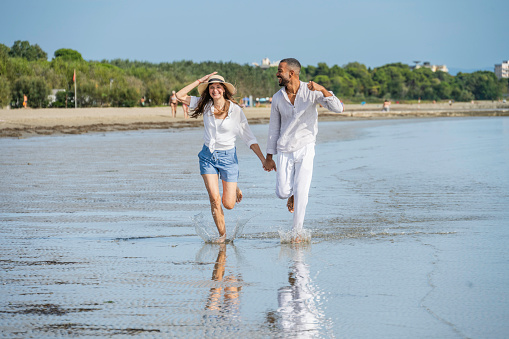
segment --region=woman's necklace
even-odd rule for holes
[[[214,104],[214,109],[215,107],[214,114],[217,117],[221,117],[225,112],[227,104],[225,101],[221,107],[219,107]]]

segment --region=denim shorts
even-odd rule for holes
[[[239,172],[238,160],[235,147],[229,150],[221,151],[216,150],[212,154],[205,144],[199,154],[198,153],[200,168],[200,174],[220,174],[220,179],[226,182],[238,182]]]

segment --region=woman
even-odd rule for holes
[[[200,171],[210,199],[212,215],[220,236],[217,242],[224,242],[226,238],[224,215],[222,208],[231,209],[242,200],[242,193],[237,184],[239,172],[235,144],[236,137],[239,136],[254,152],[263,164],[265,160],[255,137],[250,129],[246,118],[241,108],[233,98],[236,90],[232,84],[225,82],[223,77],[214,72],[197,80],[180,90],[176,95],[179,101],[189,106],[193,113],[190,117],[197,118],[203,114],[204,128],[204,145],[199,155]],[[188,96],[189,92],[197,86],[200,97]],[[218,178],[222,179],[223,195],[221,199],[219,188]]]
[[[184,113],[184,118],[187,119],[189,118],[189,106],[187,104],[183,103],[182,102],[182,106]]]
[[[172,117],[174,118],[176,117],[177,107],[178,102],[177,99],[175,92],[176,91],[172,91],[172,95],[170,97],[170,104],[172,111]]]

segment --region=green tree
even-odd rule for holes
[[[10,101],[11,97],[11,93],[10,84],[7,78],[0,75],[0,108],[2,108],[8,105]]]
[[[55,51],[54,56],[56,58],[62,58],[63,60],[70,61],[83,61],[82,55],[78,52],[74,50],[62,48]]]
[[[354,90],[355,96],[360,97],[368,96],[373,94],[373,92],[378,92],[374,87],[375,84],[370,73],[366,67],[366,66],[357,62],[353,62],[348,64],[344,68],[347,74],[351,75],[356,81],[357,85]]]
[[[169,88],[162,77],[157,78],[151,81],[147,84],[146,94],[145,95],[148,102],[152,105],[161,105],[168,101],[167,100],[169,92]]]
[[[318,75],[313,78],[313,81],[323,86],[328,89],[331,88],[331,81],[327,75]]]
[[[43,78],[39,77],[34,77],[24,76],[15,81],[13,86],[12,95],[12,100],[20,107],[23,100],[25,94],[28,98],[28,106],[34,108],[40,108],[47,107],[48,103],[48,95],[50,94],[50,90],[47,86]]]
[[[501,97],[503,90],[503,85],[498,80],[493,72],[483,71],[479,71],[464,76],[463,79],[465,83],[466,88],[473,94],[476,100],[496,100]]]
[[[0,44],[0,76],[7,76],[7,73],[10,68],[10,61],[8,56],[8,52],[9,48],[7,46]]]
[[[66,103],[68,108],[70,104],[70,102],[69,97],[67,91],[60,91],[56,93],[56,98],[55,102],[51,103],[51,107],[54,108],[66,108]]]
[[[451,94],[452,99],[453,99],[456,101],[465,102],[470,101],[474,99],[474,95],[470,92],[466,90],[462,89],[458,87],[456,87],[452,89]]]
[[[27,41],[23,41],[17,40],[19,41],[15,41],[9,52],[9,56],[16,58],[23,58],[29,61],[33,61],[41,59],[47,60],[47,53],[42,50],[39,45],[35,44],[36,45],[32,45]]]
[[[0,55],[3,55],[1,54],[8,56],[9,54],[10,49],[9,47],[5,45],[0,43]]]
[[[141,97],[144,92],[144,86],[142,81],[136,78],[131,76],[127,76],[119,79],[113,86],[111,97],[112,102],[114,106],[121,107],[133,107],[137,104]]]

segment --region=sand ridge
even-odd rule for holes
[[[146,129],[160,129],[194,127],[202,126],[202,118],[194,119],[184,119],[183,109],[179,106],[176,119],[171,117],[170,107],[145,107],[123,108],[113,107],[107,108],[29,109],[6,109],[0,110],[0,137],[8,137],[21,138],[39,135],[66,134],[79,134],[91,132],[101,132]],[[332,113],[323,108],[319,108],[319,120],[364,119],[375,119],[421,117],[454,116],[492,116],[509,115],[509,104],[496,102],[477,102],[473,103],[455,103],[451,105],[447,103],[435,104],[392,104],[390,112],[381,112],[382,104],[359,104],[347,105],[344,113],[340,114]],[[243,108],[246,116],[251,124],[268,123],[270,116],[270,107],[258,107],[256,108]]]

